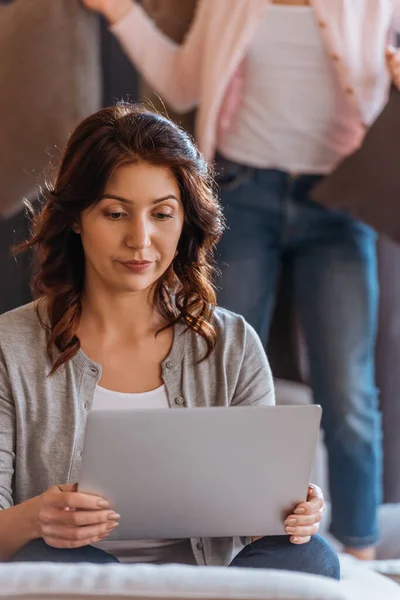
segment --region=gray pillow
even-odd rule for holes
[[[80,0],[14,0],[10,3],[0,2],[0,109],[1,119],[0,152],[0,218],[16,212],[21,208],[23,197],[34,198],[43,179],[43,172],[50,160],[56,161],[72,130],[80,120],[100,107],[101,101],[101,85],[98,18],[83,9]]]
[[[313,199],[331,209],[343,210],[372,227],[380,233],[385,234],[400,243],[400,92],[392,85],[388,103],[369,130],[360,148],[340,163],[336,169],[316,186],[312,193]]]

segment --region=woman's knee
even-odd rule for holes
[[[30,542],[20,549],[15,555],[11,562],[63,562],[67,563],[74,562],[83,562],[103,564],[106,563],[119,563],[118,559],[110,554],[92,546],[85,546],[80,548],[70,549],[60,549],[49,546],[43,539],[38,539]]]
[[[310,572],[335,579],[340,579],[340,562],[336,552],[328,542],[322,537],[318,535],[314,535],[308,543],[297,547],[302,549],[303,559],[311,569]]]
[[[258,568],[288,570],[320,575],[340,580],[340,564],[337,555],[328,542],[319,536],[315,536],[306,544],[298,545],[292,544],[287,536],[268,536],[258,540],[247,546],[235,557],[230,566],[235,567]]]

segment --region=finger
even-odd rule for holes
[[[307,497],[307,501],[299,504],[293,511],[295,515],[310,514],[321,511],[325,511],[325,503],[322,491],[319,487],[314,485],[310,484]]]
[[[311,540],[311,538],[310,536],[304,537],[299,537],[293,536],[291,537],[290,538],[290,542],[294,544],[299,545],[307,543]]]
[[[316,497],[321,498],[323,501],[324,497],[324,496],[322,491],[320,487],[314,484],[309,484],[307,496],[307,500],[312,499],[310,498]]]
[[[71,525],[80,527],[94,524],[109,523],[118,523],[120,519],[120,515],[114,511],[77,511],[70,514]]]
[[[321,521],[323,517],[323,511],[317,511],[319,512],[308,515],[289,515],[285,521],[284,520],[284,525],[293,527],[298,526],[303,526],[312,525]]]
[[[400,54],[398,53],[397,53],[391,57],[388,61],[388,62],[390,69],[395,69],[400,63]]]
[[[110,534],[118,525],[118,523],[105,523],[98,525],[93,525],[82,527],[77,527],[55,526],[52,524],[44,524],[42,527],[42,536],[48,538],[53,538],[61,540],[74,542],[83,541],[106,534]]]
[[[400,61],[399,64],[391,64],[389,67],[389,71],[392,79],[398,78],[400,73]]]
[[[389,61],[390,60],[395,56],[396,56],[397,52],[395,47],[391,45],[390,45],[386,47],[386,53],[385,51],[386,57]]]
[[[293,512],[296,517],[300,515],[309,515],[317,513],[324,510],[324,505],[323,501],[319,498],[312,498],[311,500],[300,504],[295,508]]]
[[[392,77],[393,78],[398,77],[400,74],[400,62],[399,60],[399,64],[393,65],[392,66],[390,70]]]
[[[94,525],[82,527],[69,527],[61,525],[47,524],[43,524],[42,529],[42,537],[52,537],[66,541],[81,541],[95,536],[108,534],[118,526],[118,523],[110,523],[103,523],[99,525]]]
[[[319,512],[324,506],[324,499],[320,497],[316,496],[312,497],[310,497],[310,498],[306,503],[309,509],[309,512]],[[306,514],[310,514],[308,513],[306,512]]]
[[[315,535],[319,530],[319,523],[308,526],[301,526],[293,527],[289,526],[285,527],[285,532],[291,536],[300,537],[305,537]]]
[[[98,510],[92,511],[80,511],[82,510],[70,511],[60,510],[59,508],[51,506],[44,509],[39,513],[39,518],[42,524],[58,524],[71,527],[84,526],[103,523],[113,521],[118,521],[121,516],[113,511]]]
[[[111,532],[108,532],[99,536],[96,536],[90,539],[81,541],[66,541],[59,538],[51,537],[47,537],[43,540],[50,546],[56,548],[70,549],[77,548],[96,543],[96,542],[100,542],[109,536]]]
[[[62,508],[76,509],[93,510],[105,509],[110,508],[110,504],[106,499],[96,495],[68,490],[64,491],[61,486],[56,486],[52,495],[51,502],[52,505]]]

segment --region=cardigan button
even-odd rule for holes
[[[168,370],[172,369],[173,366],[171,362],[167,362],[166,365],[165,365]]]
[[[354,89],[351,87],[347,87],[345,91],[347,95],[353,95],[354,93]]]
[[[339,62],[341,59],[339,55],[335,53],[334,52],[331,56],[331,57],[335,62]]]
[[[175,404],[180,405],[180,406],[184,405],[184,401],[185,402],[183,397],[181,396],[179,396],[174,399]]]
[[[326,21],[319,20],[321,21],[318,22],[318,26],[322,29],[324,29],[328,27],[328,25]]]
[[[201,551],[202,551],[204,547],[202,542],[199,542],[196,544],[196,548]]]

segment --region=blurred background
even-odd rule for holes
[[[63,2],[56,0],[0,0],[0,113],[2,121],[2,134],[0,138],[0,302],[0,314],[31,301],[30,280],[32,273],[32,257],[28,255],[12,258],[11,247],[29,235],[29,222],[23,209],[22,198],[35,203],[46,176],[51,177],[50,162],[55,165],[70,131],[82,118],[99,107],[112,104],[119,99],[138,100],[145,98],[193,133],[194,114],[177,115],[156,95],[137,73],[103,19],[84,10],[78,0]],[[378,243],[380,295],[379,331],[376,349],[376,375],[383,418],[384,448],[384,499],[386,503],[400,503],[400,246],[381,236]],[[283,262],[273,321],[267,349],[274,376],[285,389],[305,397],[310,394],[308,386],[308,368],[302,333],[292,301],[290,263]],[[179,43],[193,19],[195,0],[161,0],[143,0],[142,4],[163,32]],[[179,6],[179,19],[175,17]]]

